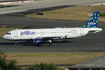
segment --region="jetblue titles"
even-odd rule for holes
[[[23,31],[25,32],[20,32],[20,36],[29,35],[35,35],[35,31],[30,32],[32,31]]]

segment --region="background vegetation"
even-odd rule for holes
[[[18,67],[16,66],[16,62],[17,64],[16,60],[10,60],[8,63],[6,59],[3,59],[0,55],[0,70],[60,70],[59,67],[58,67],[54,64],[50,63],[50,64],[45,63],[44,65],[44,63],[36,64],[33,66],[29,66],[23,69],[24,68]]]
[[[18,65],[33,65],[37,63],[40,64],[41,62],[46,63],[61,64],[76,64],[84,62],[98,57],[105,55],[105,53],[5,53],[9,56],[6,58],[14,60],[15,58],[18,62]]]
[[[38,15],[35,13],[36,14],[32,14],[26,15],[26,17],[33,18],[41,18],[54,19],[70,20],[76,20],[87,21],[89,18],[88,14],[91,13],[92,14],[96,11],[100,11],[102,15],[103,16],[105,12],[105,8],[104,10],[105,6],[105,5],[97,6],[90,6],[86,5],[88,6],[77,6],[69,7],[61,9],[54,10],[43,12],[41,12],[45,15]],[[105,17],[100,17],[99,21],[104,22],[105,22]]]

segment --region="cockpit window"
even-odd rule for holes
[[[7,32],[7,33],[5,34],[10,35],[12,34]]]

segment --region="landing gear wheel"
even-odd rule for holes
[[[51,40],[48,40],[49,45],[53,45]]]
[[[53,45],[54,44],[49,42],[49,45]]]

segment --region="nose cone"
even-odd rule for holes
[[[2,37],[4,40],[6,38],[4,34]]]
[[[4,39],[6,39],[6,36],[4,35],[1,37]]]

